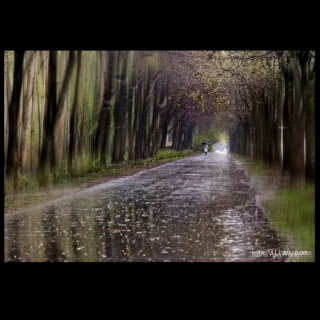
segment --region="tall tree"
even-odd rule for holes
[[[14,188],[17,189],[18,177],[18,172],[20,165],[19,161],[18,146],[18,135],[17,137],[18,129],[18,121],[20,113],[20,101],[22,88],[23,70],[23,63],[25,51],[15,51],[14,56],[14,73],[13,86],[12,97],[9,106],[9,129],[8,144],[11,148],[8,148],[7,163],[7,175],[11,175],[13,172],[14,178]]]
[[[38,175],[40,184],[44,186],[47,182],[47,176],[46,167],[48,162],[50,156],[50,165],[53,166],[55,161],[54,159],[55,155],[49,152],[54,149],[54,136],[52,131],[53,121],[54,116],[57,110],[57,85],[56,81],[57,61],[57,51],[49,51],[49,58],[48,79],[46,91],[47,96],[46,99],[46,103],[44,113],[43,136],[43,140],[41,150]]]
[[[29,67],[27,71],[27,92],[24,98],[22,114],[22,131],[20,145],[20,154],[21,172],[25,171],[26,162],[27,158],[26,140],[27,136],[27,131],[30,121],[30,114],[32,107],[33,101],[33,97],[35,78],[35,68],[36,54],[30,51],[30,58]]]
[[[71,112],[70,123],[69,132],[69,136],[70,142],[69,140],[68,155],[68,173],[72,175],[73,173],[73,164],[74,156],[76,149],[77,129],[77,125],[79,105],[79,93],[80,75],[81,63],[82,55],[82,51],[78,51],[77,54],[77,59],[76,80],[74,96],[74,99]]]
[[[302,99],[303,107],[305,111],[305,122],[306,128],[305,137],[306,159],[305,173],[307,181],[314,181],[315,177],[314,145],[314,132],[315,128],[314,119],[314,77],[315,73],[313,57],[311,51],[298,51],[297,55],[301,72],[301,83]]]
[[[115,124],[114,135],[113,150],[112,159],[112,163],[124,162],[125,150],[125,142],[126,130],[125,123],[127,108],[127,83],[126,79],[127,67],[127,57],[128,53],[126,52],[120,52],[118,61],[119,65],[118,68],[120,73],[115,75],[115,79],[119,82],[119,93],[116,98],[114,110],[114,126]]]
[[[109,151],[110,130],[112,106],[114,97],[113,78],[115,56],[115,52],[111,51],[103,55],[103,60],[107,60],[107,67],[105,71],[106,73],[104,79],[103,97],[98,120],[98,126],[96,131],[95,142],[95,157],[97,160],[100,156],[101,165],[106,165],[106,157]]]

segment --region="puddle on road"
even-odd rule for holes
[[[261,210],[256,204],[255,191],[241,167],[227,154],[212,154],[206,157],[200,156],[182,160],[140,173],[132,177],[99,186],[85,192],[81,192],[67,199],[29,210],[23,213],[5,217],[5,261],[149,261],[207,262],[214,261],[284,261],[285,258],[276,259],[270,256],[255,256],[252,252],[271,250],[284,250],[288,244],[269,226],[268,221]]]

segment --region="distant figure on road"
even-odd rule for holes
[[[204,150],[206,156],[208,152],[208,145],[204,145]]]
[[[207,141],[205,141],[200,144],[204,147],[203,148],[205,155],[207,155],[209,149],[209,145]]]

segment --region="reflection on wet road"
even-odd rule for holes
[[[129,177],[123,178],[82,191],[54,202],[5,217],[5,261],[174,261],[222,261],[280,261],[267,257],[256,257],[250,252],[259,250],[276,249],[282,250],[285,246],[283,240],[268,226],[268,222],[262,211],[256,204],[255,191],[243,169],[229,154],[210,153],[206,156],[202,155],[170,163]]]

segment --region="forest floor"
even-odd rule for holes
[[[101,184],[120,178],[132,175],[144,170],[147,170],[168,163],[182,159],[199,155],[199,152],[194,152],[187,155],[176,157],[160,159],[151,158],[137,162],[128,162],[117,164],[109,165],[106,169],[90,173],[86,173],[70,179],[60,181],[56,184],[51,184],[45,187],[39,187],[31,188],[18,192],[11,192],[6,195],[4,203],[4,214],[16,213],[50,201],[70,195],[93,186]]]

